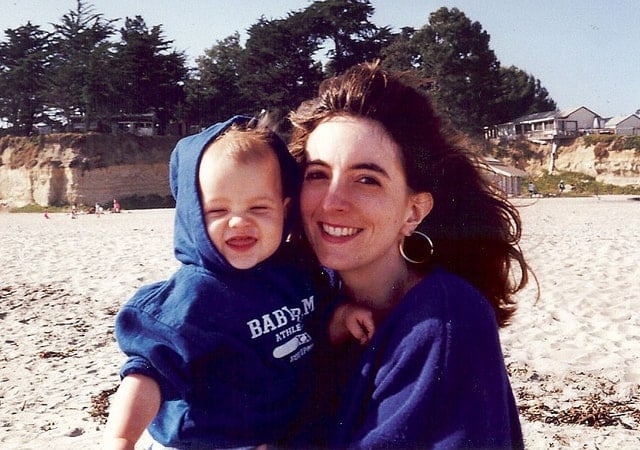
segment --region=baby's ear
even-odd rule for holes
[[[405,222],[402,228],[402,233],[406,236],[411,235],[425,217],[429,214],[433,207],[433,198],[431,194],[426,192],[418,192],[420,193],[411,194],[406,217]]]

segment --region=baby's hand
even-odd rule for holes
[[[337,307],[333,315],[329,325],[329,333],[332,344],[337,344],[343,342],[352,336],[363,345],[369,342],[375,331],[375,324],[372,310],[354,303],[345,303]]]
[[[368,344],[375,331],[375,324],[372,311],[369,309],[352,303],[348,303],[344,312],[344,319],[346,328],[357,341],[362,345]]]
[[[334,310],[329,327],[329,336],[333,344],[338,344],[347,340],[352,336],[363,345],[370,341],[376,328],[372,310],[356,303],[343,303]]]

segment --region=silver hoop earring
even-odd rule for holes
[[[433,255],[434,250],[434,246],[432,241],[426,234],[419,231],[414,231],[411,235],[403,240],[399,245],[399,250],[402,257],[408,262],[414,264],[421,264],[427,261],[429,256]],[[413,238],[417,236],[425,240],[427,242],[428,248],[426,256],[421,260],[417,260],[412,258],[407,255],[405,250],[404,245],[408,238]]]

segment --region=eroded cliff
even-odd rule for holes
[[[554,156],[553,169],[559,172],[572,172],[581,173],[594,177],[596,181],[619,186],[640,185],[640,148],[630,147],[630,143],[636,142],[630,137],[617,137],[611,136],[609,140],[605,139],[601,140],[583,137],[563,142],[558,146]],[[511,142],[507,149],[500,149],[501,156],[510,163],[526,171],[534,177],[551,168],[552,148],[552,143],[540,144],[525,141]]]
[[[28,204],[50,205],[67,204],[90,205],[109,202],[114,198],[157,196],[164,197],[169,196],[168,165],[170,154],[179,137],[172,136],[154,136],[114,135],[91,133],[87,134],[54,134],[28,138],[7,136],[0,139],[0,204],[19,207]],[[626,147],[627,138],[596,141],[579,138],[562,144],[557,149],[554,160],[554,169],[560,172],[576,172],[595,177],[596,181],[622,186],[629,185],[640,185],[640,149]],[[552,144],[538,144],[516,140],[507,147],[499,146],[498,156],[507,162],[528,172],[534,177],[549,169],[552,150]],[[468,141],[464,143],[482,152],[483,142],[472,143]]]
[[[158,136],[146,137],[130,135],[89,134],[54,134],[29,138],[8,136],[0,139],[0,202],[13,206],[32,204],[48,205],[65,204],[91,205],[108,202],[114,198],[155,195],[164,196],[170,195],[168,176],[168,165],[170,153],[178,138],[174,136]]]

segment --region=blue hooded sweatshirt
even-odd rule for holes
[[[441,268],[436,268],[408,292],[398,305],[377,328],[372,339],[365,348],[354,342],[344,348],[336,349],[330,365],[320,371],[326,382],[338,387],[333,407],[339,403],[339,412],[325,413],[325,417],[338,417],[335,424],[326,423],[325,428],[333,435],[331,448],[346,449],[522,449],[523,441],[517,409],[511,389],[501,350],[495,313],[486,298],[465,280]],[[336,388],[326,388],[329,393]]]
[[[183,264],[169,280],[142,287],[117,315],[115,332],[118,343],[128,358],[121,371],[122,377],[132,374],[143,374],[158,381],[162,395],[160,410],[148,429],[154,439],[165,446],[183,448],[228,448],[281,442],[306,404],[312,375],[311,350],[315,346],[310,325],[319,314],[319,297],[310,268],[283,243],[277,253],[251,269],[241,270],[232,267],[214,247],[207,234],[198,191],[198,167],[204,148],[230,126],[247,122],[249,118],[235,117],[178,142],[171,156],[170,169],[171,190],[176,200],[174,241],[176,258]],[[278,141],[276,151],[283,174],[285,195],[295,197],[300,179],[297,168],[284,143]]]

